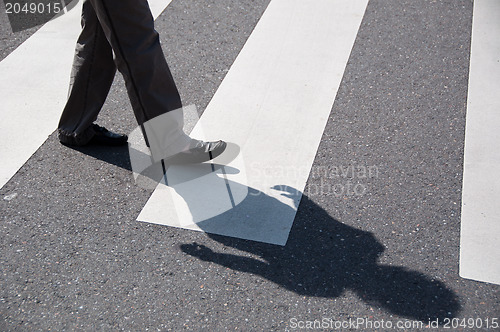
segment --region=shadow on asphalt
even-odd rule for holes
[[[127,170],[132,171],[128,146],[127,145],[119,146],[112,146],[114,147],[95,145],[80,146],[82,147],[74,146],[67,146],[65,147],[79,152],[97,159],[102,161],[122,168]]]
[[[214,240],[224,245],[259,256],[263,260],[216,252],[205,246],[194,243],[181,245],[181,249],[186,253],[205,261],[209,261],[234,270],[259,275],[295,293],[306,296],[333,298],[339,297],[346,290],[352,290],[366,303],[382,307],[397,315],[412,319],[417,319],[425,322],[456,317],[461,308],[458,296],[441,282],[430,278],[422,273],[405,268],[378,264],[377,260],[384,250],[384,246],[374,237],[372,233],[350,227],[333,218],[324,210],[313,202],[306,195],[302,195],[298,212],[285,247],[206,233]],[[246,199],[234,208],[216,217],[197,223],[202,230],[210,224],[224,222],[255,208],[265,200],[271,200],[278,210],[291,208],[263,193],[249,187],[249,194]],[[106,162],[131,171],[131,167],[128,147],[114,147],[86,146],[73,149]],[[297,193],[296,189],[277,186],[273,189],[287,189],[286,195],[292,198]]]
[[[297,294],[314,297],[337,298],[347,289],[353,291],[366,303],[382,307],[397,315],[412,319],[417,319],[426,322],[456,317],[461,308],[458,297],[440,281],[434,280],[419,272],[405,268],[378,264],[377,260],[384,250],[384,246],[371,233],[350,227],[331,217],[327,212],[303,195],[288,241],[284,247],[210,234],[210,238],[224,245],[259,256],[259,260],[241,256],[216,252],[206,246],[195,243],[181,245],[181,249],[186,253],[205,261],[209,261],[234,270],[259,275]],[[244,211],[258,208],[254,201],[263,199],[263,195],[275,202],[277,209],[291,209],[272,198],[249,187],[249,194],[245,200],[233,209],[221,215],[198,224],[201,228],[208,223],[231,218],[230,214],[239,215],[236,210],[240,209]],[[290,187],[284,195],[290,197],[297,194]]]

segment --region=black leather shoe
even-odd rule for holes
[[[96,124],[93,124],[92,127],[95,132],[94,136],[93,136],[89,142],[89,144],[117,146],[126,144],[128,139],[127,135],[114,133],[108,130],[107,129]]]
[[[192,164],[205,162],[213,159],[223,153],[227,146],[226,142],[220,140],[216,142],[206,142],[199,140],[193,140],[191,147],[187,150],[176,154],[170,157],[165,158],[164,160],[166,164],[176,165],[177,164]]]

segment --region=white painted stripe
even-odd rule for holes
[[[460,266],[460,275],[465,278],[500,284],[500,176],[500,107],[500,100],[497,95],[500,90],[500,0],[474,0],[474,7],[467,111],[462,202]]]
[[[81,6],[79,3],[67,13],[47,23],[0,63],[0,97],[2,113],[2,121],[0,121],[0,130],[2,137],[0,144],[0,159],[2,163],[0,169],[0,188],[4,185],[45,141],[50,134],[57,128],[58,121],[66,101],[75,44],[81,29],[80,24]],[[171,0],[150,0],[150,6],[155,18],[167,7]]]
[[[191,136],[212,140],[223,139],[239,146],[242,152],[221,171],[206,175],[200,169],[175,167],[167,170],[167,180],[187,177],[185,173],[190,173],[192,180],[169,186],[159,185],[139,216],[138,220],[283,245],[285,244],[318,147],[367,4],[367,0],[348,1],[340,0],[272,0],[267,9],[193,131]],[[220,212],[228,209],[231,196],[236,207],[216,217],[212,217],[216,208],[211,204],[219,204]],[[202,203],[209,199],[211,203],[206,214]],[[230,187],[223,193],[214,193],[224,186]]]
[[[173,0],[148,0],[149,5],[151,10],[151,12],[155,20],[168,6],[171,2]]]

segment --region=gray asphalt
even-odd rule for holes
[[[287,245],[283,247],[138,222],[136,218],[152,192],[134,184],[127,148],[88,147],[73,149],[60,145],[54,133],[0,191],[1,200],[0,255],[0,331],[150,331],[209,330],[276,331],[295,330],[299,322],[359,319],[388,322],[440,320],[438,331],[464,319],[500,320],[499,286],[460,278],[458,274],[462,171],[472,12],[471,0],[370,0],[315,160]],[[174,1],[155,23],[168,60],[185,104],[195,104],[200,112],[206,107],[270,0],[242,0]],[[136,126],[122,78],[118,75],[98,123],[116,131],[131,132]],[[35,31],[36,27],[16,33],[9,32],[3,19],[0,52],[2,59]],[[357,171],[345,177],[337,170],[351,166]],[[338,190],[358,184],[358,195]],[[475,328],[460,327],[452,330],[479,330]],[[337,192],[324,184],[336,184]],[[361,170],[370,168],[373,172],[365,175]],[[363,330],[388,330],[374,327]]]

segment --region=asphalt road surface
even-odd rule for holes
[[[323,176],[311,171],[286,247],[145,223],[135,221],[153,191],[134,184],[127,148],[84,147],[76,150],[60,145],[54,133],[0,191],[1,226],[0,231],[0,331],[212,331],[235,330],[245,331],[326,330],[427,330],[500,330],[499,286],[459,278],[460,216],[465,124],[472,19],[472,0],[369,0],[314,162],[313,171],[349,167],[377,169],[375,176],[340,178],[340,183],[361,184],[363,189],[361,195],[321,191]],[[174,0],[155,22],[164,50],[185,105],[194,104],[202,114],[267,6],[270,0],[210,0],[204,1]],[[97,122],[116,131],[130,133],[136,126],[121,75],[117,75],[111,93]],[[36,32],[37,27],[13,33],[4,15],[1,22],[0,60]],[[15,110],[2,108],[2,117]]]

